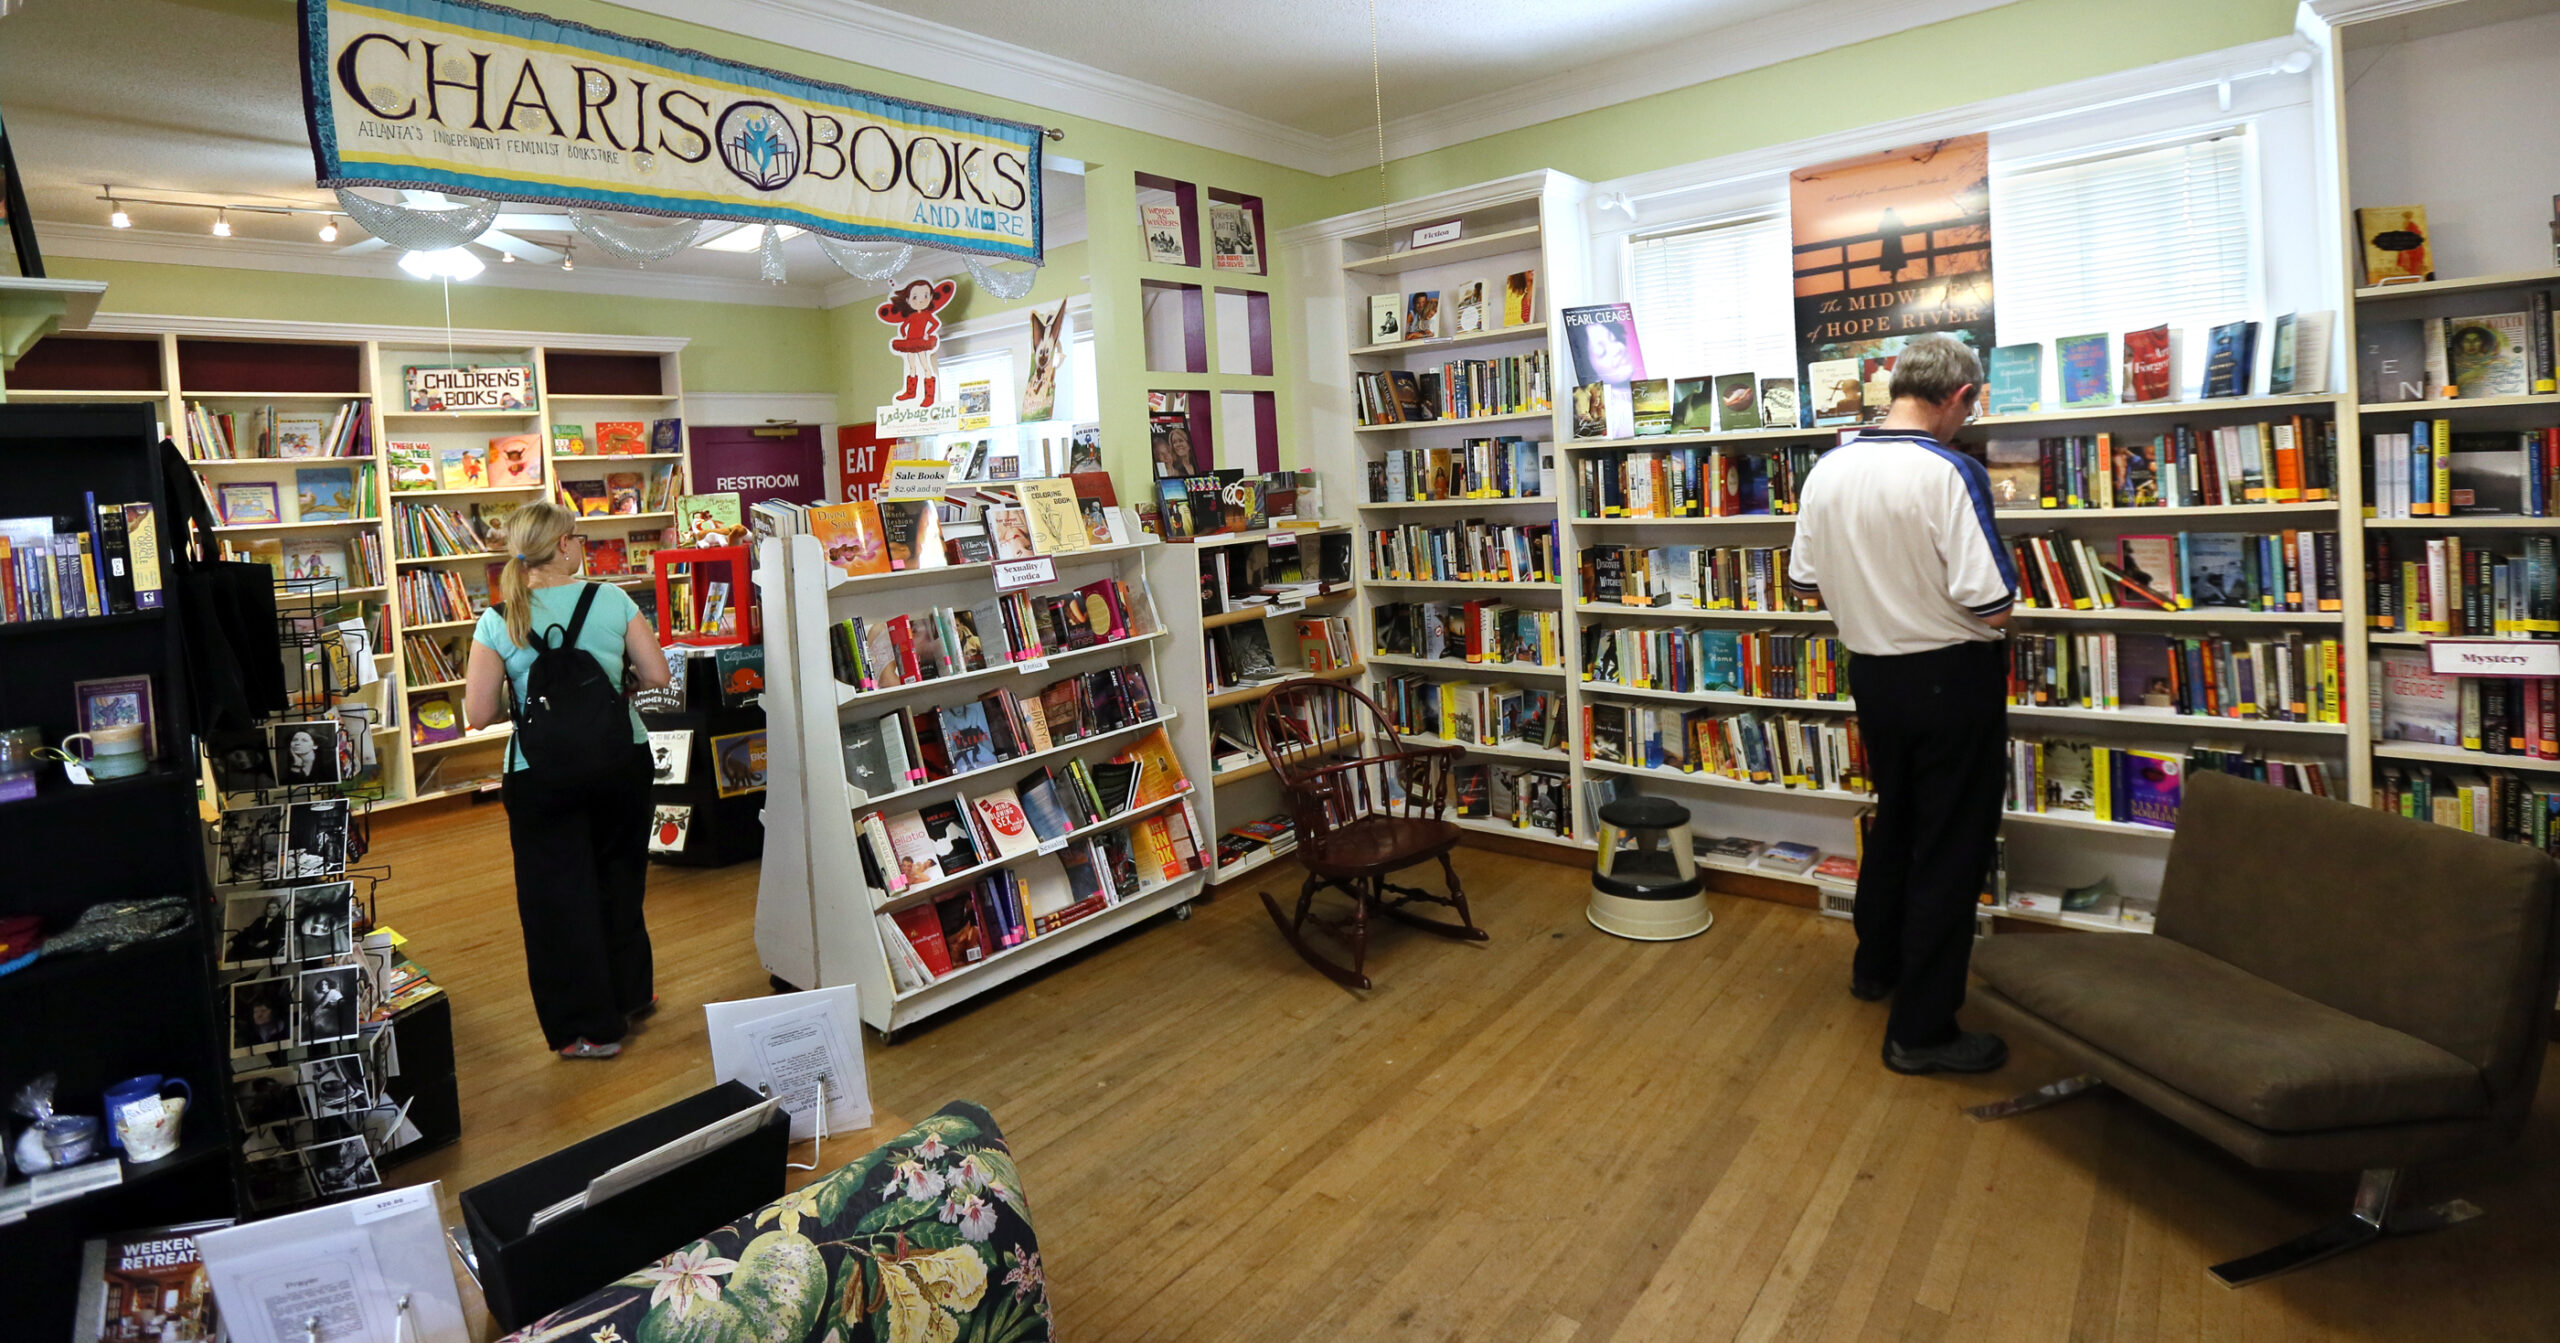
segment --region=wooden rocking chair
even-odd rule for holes
[[[1266,892],[1260,897],[1283,936],[1309,964],[1347,988],[1372,988],[1364,969],[1372,911],[1427,932],[1459,940],[1486,941],[1489,935],[1475,925],[1449,854],[1463,834],[1445,815],[1453,793],[1453,767],[1463,752],[1456,746],[1410,746],[1401,742],[1380,707],[1366,695],[1341,683],[1301,678],[1283,683],[1262,700],[1256,719],[1257,743],[1282,785],[1296,830],[1298,859],[1308,872],[1292,917]],[[1436,859],[1444,871],[1447,895],[1387,882],[1390,873]],[[1311,914],[1314,896],[1325,885],[1342,890],[1354,902],[1348,918],[1328,919]],[[1311,926],[1348,950],[1348,965],[1316,949],[1305,935]],[[1458,922],[1424,917],[1406,908],[1417,901],[1453,908]],[[1376,754],[1346,758],[1339,753],[1359,747],[1353,733],[1364,733]]]

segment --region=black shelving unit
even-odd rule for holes
[[[162,1161],[126,1168],[123,1183],[35,1210],[0,1231],[0,1258],[16,1285],[7,1334],[33,1338],[68,1338],[83,1239],[112,1230],[234,1215],[233,1132],[225,1041],[213,985],[215,921],[196,795],[195,742],[175,571],[166,554],[175,519],[162,487],[156,426],[149,405],[0,405],[0,517],[83,515],[92,494],[100,502],[151,502],[162,544],[163,606],[134,614],[0,625],[0,727],[38,727],[49,745],[75,730],[74,681],[145,673],[152,677],[161,756],[147,774],[80,789],[47,765],[36,798],[0,805],[0,849],[17,873],[0,891],[0,913],[39,915],[51,936],[100,902],[178,895],[189,899],[195,919],[181,932],[109,952],[45,957],[0,981],[0,1096],[45,1072],[58,1075],[57,1104],[68,1113],[99,1114],[106,1086],[145,1072],[185,1078],[193,1089],[181,1149]]]

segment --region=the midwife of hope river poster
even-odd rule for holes
[[[1930,332],[1953,333],[1986,358],[1993,345],[1993,300],[1987,135],[1976,133],[1794,171],[1790,181],[1798,358],[1801,366],[1835,359],[1888,359],[1911,337]],[[1883,408],[1868,407],[1872,420]]]

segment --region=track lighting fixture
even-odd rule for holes
[[[232,236],[232,230],[227,217],[227,210],[218,210],[216,220],[212,228],[213,236],[227,238]]]
[[[132,222],[128,213],[112,194],[110,188],[110,193],[106,198],[110,208],[109,222],[111,227],[117,229],[129,229]]]
[[[340,234],[333,216],[327,216],[318,233],[319,240],[325,243],[334,243]]]

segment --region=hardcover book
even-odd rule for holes
[[[273,456],[286,459],[319,457],[328,454],[330,418],[326,416],[288,413],[275,415],[273,423]]]
[[[2246,556],[2251,539],[2235,533],[2190,533],[2187,538],[2188,563],[2180,585],[2182,595],[2195,607],[2248,607],[2254,605],[2254,595],[2249,582]]]
[[[1813,361],[1806,370],[1813,413],[1813,424],[1817,426],[1852,425],[1859,423],[1863,417],[1864,392],[1859,362],[1855,359]]]
[[[1799,425],[1797,385],[1793,377],[1761,378],[1759,385],[1759,406],[1762,426],[1772,428],[1793,428]]]
[[[439,488],[449,490],[482,488],[489,484],[487,472],[487,449],[483,447],[440,448],[439,453]]]
[[[2163,326],[2126,332],[2123,338],[2124,398],[2127,403],[2143,403],[2170,400],[2172,395],[2171,337],[2169,327]]]
[[[2209,397],[2241,397],[2249,395],[2254,379],[2254,362],[2256,351],[2257,323],[2244,321],[2225,324],[2211,328],[2202,395]]]
[[[2043,377],[2042,357],[2044,348],[2038,343],[1995,347],[1990,353],[1984,413],[1994,415],[2030,413],[2039,410]]]
[[[2461,699],[2459,679],[2433,673],[2426,650],[2390,647],[2380,650],[2381,674],[2382,738],[2449,746],[2461,745]]]
[[[647,427],[638,421],[599,422],[595,428],[595,440],[598,453],[605,455],[636,455],[647,451]]]
[[[2364,284],[2370,286],[2435,278],[2425,206],[2360,207],[2354,211],[2363,264]]]
[[[353,469],[345,467],[323,467],[319,468],[300,468],[296,472],[297,521],[350,520],[358,515]]]
[[[683,431],[681,418],[662,418],[651,421],[649,446],[653,453],[662,454],[680,453],[683,449]]]
[[[591,478],[564,479],[559,486],[563,501],[582,516],[605,516],[610,512],[610,501],[604,481]]]
[[[740,533],[743,515],[739,496],[734,490],[679,497],[674,504],[676,545],[686,547],[714,547],[730,545]]]
[[[1985,460],[1995,510],[2033,510],[2041,507],[2042,445],[2036,440],[1994,438],[1985,443]]]
[[[590,454],[590,448],[584,427],[572,424],[556,424],[551,426],[552,449],[554,456],[584,456]]]
[[[234,1225],[231,1218],[115,1233],[84,1242],[73,1325],[76,1338],[100,1340],[151,1340],[155,1343],[210,1343],[224,1334],[196,1235]]]
[[[385,458],[390,488],[395,492],[438,489],[439,480],[436,450],[430,442],[392,441],[387,444]]]
[[[1716,375],[1712,382],[1717,405],[1718,428],[1727,432],[1762,428],[1755,375],[1749,373]]]
[[[2429,399],[2426,371],[2428,361],[2423,320],[2417,319],[2359,321],[2357,361],[2358,397],[2363,403],[2414,402]],[[2297,377],[2301,361],[2297,354]]]
[[[2109,337],[2102,334],[2057,338],[2055,344],[2063,405],[2070,408],[2111,405],[2115,399],[2110,376]]]
[[[492,485],[513,487],[539,484],[543,477],[540,440],[532,434],[508,434],[490,440],[488,461]]]

